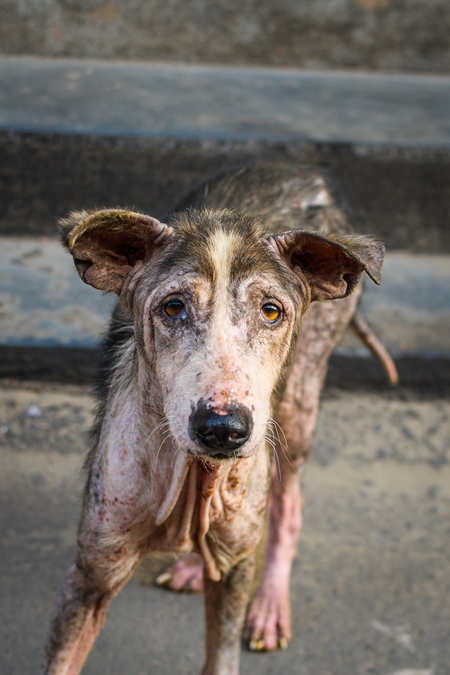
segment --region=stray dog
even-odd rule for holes
[[[309,451],[329,357],[350,322],[385,364],[392,380],[396,377],[393,363],[356,312],[364,271],[379,285],[385,247],[370,237],[352,234],[348,215],[326,173],[306,167],[264,163],[220,175],[191,193],[163,224],[153,217],[121,209],[74,213],[61,223],[62,238],[84,282],[102,291],[118,294],[120,301],[112,319],[106,368],[108,373],[94,431],[94,442],[86,463],[87,479],[75,562],[68,572],[52,625],[44,674],[77,675],[106,616],[109,601],[119,592],[145,555],[158,550],[190,554],[167,579],[194,569],[198,581],[203,574],[207,630],[204,675],[237,675],[241,638],[254,574],[255,554],[264,532],[267,510],[269,529],[264,572],[247,616],[246,633],[251,649],[268,650],[286,647],[290,637],[289,579],[301,523],[300,477]]]

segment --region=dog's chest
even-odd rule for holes
[[[267,498],[263,479],[255,483],[248,471],[253,460],[240,460],[231,467],[221,464],[209,464],[197,461],[191,462],[170,513],[160,525],[151,542],[151,549],[183,553],[193,551],[200,553],[204,560],[206,571],[209,577],[215,580],[220,579],[221,573],[229,569],[261,536],[261,512],[265,509]]]

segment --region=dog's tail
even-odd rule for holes
[[[369,326],[361,313],[357,311],[352,320],[351,325],[355,332],[362,341],[379,360],[384,368],[389,380],[390,384],[395,385],[399,382],[398,372],[395,363],[385,347]]]

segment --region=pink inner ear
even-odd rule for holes
[[[102,291],[120,293],[124,283],[133,267],[150,257],[153,251],[164,243],[172,235],[172,228],[152,217],[130,211],[118,209],[106,209],[90,213],[80,212],[71,214],[69,218],[61,223],[65,245],[73,256],[80,275],[85,282]]]
[[[329,245],[325,242],[316,242],[313,248],[306,248],[292,252],[290,259],[291,266],[300,268],[310,284],[312,301],[317,300],[337,299],[347,296],[355,287],[363,270],[363,266],[339,248]]]
[[[90,233],[84,246],[91,251],[94,256],[99,259],[104,255],[114,259],[126,260],[130,266],[134,265],[138,260],[143,260],[145,256],[145,239],[132,232],[121,231],[117,232],[105,230],[106,231],[94,232]],[[82,243],[84,238],[80,238]]]
[[[327,269],[333,266],[334,260],[331,259],[335,257],[329,252],[326,258],[316,251],[300,250],[302,251],[294,251],[291,257],[291,265],[300,267],[303,270],[318,274],[325,273]]]
[[[84,282],[106,292],[120,293],[124,281],[133,266],[139,261],[144,259],[146,252],[144,240],[130,232],[109,232],[90,232],[86,235],[79,238],[72,251],[77,269]]]
[[[364,270],[377,284],[381,284],[381,270],[384,254],[384,246],[370,237],[362,235],[337,235],[299,230],[293,230],[282,234],[269,236],[268,241],[294,272],[303,275],[307,280],[311,289],[312,300],[336,299],[347,296],[356,286]]]
[[[108,254],[104,252],[100,257],[94,251],[90,251],[90,259],[86,260],[80,259],[75,257],[74,260],[77,270],[84,282],[100,290],[107,292],[111,292],[120,293],[124,281],[131,268],[131,266],[125,256],[120,256],[114,253]]]
[[[292,267],[297,266],[306,274],[310,277],[326,282],[326,281],[333,282],[341,278],[344,266],[344,262],[347,263],[348,259],[337,251],[332,247],[323,245],[308,249],[294,250],[290,258],[290,263]]]
[[[145,258],[145,248],[142,246],[137,246],[130,243],[124,243],[117,248],[117,254],[121,257],[126,258],[130,266],[134,266],[137,262]]]

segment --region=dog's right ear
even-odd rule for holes
[[[126,278],[138,261],[148,260],[157,248],[165,243],[172,233],[172,228],[152,217],[126,210],[108,209],[88,213],[84,211],[71,213],[69,217],[60,221],[59,226],[63,244],[72,254],[78,273],[84,282],[102,291],[120,293]]]

